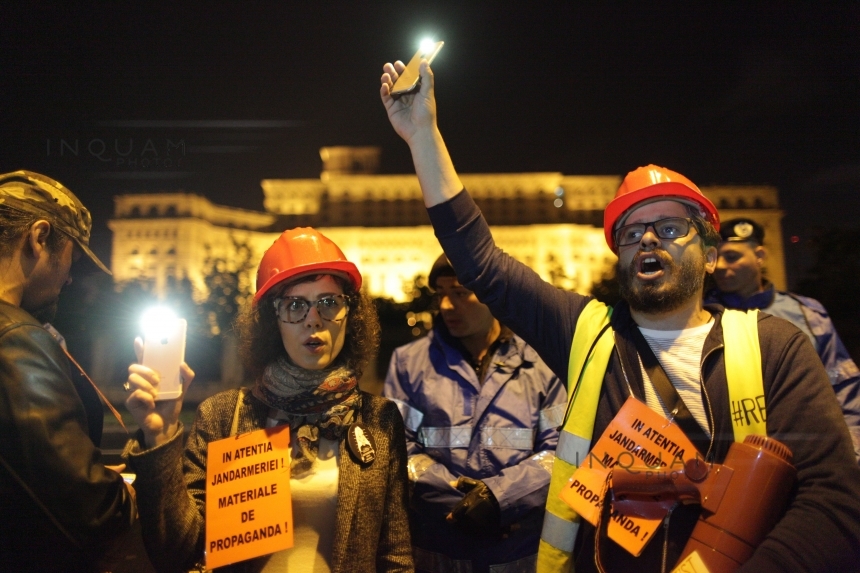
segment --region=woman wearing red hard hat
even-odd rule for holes
[[[285,231],[264,254],[257,273],[257,293],[239,320],[240,351],[250,387],[222,392],[201,403],[183,453],[178,399],[171,407],[152,399],[159,383],[153,372],[137,364],[130,367],[129,385],[133,392],[127,402],[142,430],[127,449],[129,464],[134,469],[144,537],[150,557],[159,571],[183,571],[202,564],[213,542],[206,534],[206,514],[207,464],[207,449],[211,442],[288,423],[290,436],[290,490],[294,547],[231,565],[225,571],[413,571],[406,508],[407,501],[406,450],[402,417],[391,401],[359,391],[356,380],[378,345],[379,327],[374,305],[360,290],[363,277],[333,241],[310,227]]]

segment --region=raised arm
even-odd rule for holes
[[[426,206],[437,237],[463,285],[475,292],[481,302],[489,306],[494,316],[508,326],[534,348],[566,385],[567,365],[576,317],[589,300],[585,297],[558,289],[542,280],[533,270],[500,250],[494,243],[490,230],[476,205],[465,192],[437,126],[433,73],[425,61],[420,66],[421,86],[419,92],[394,99],[389,92],[404,65],[400,62],[385,64],[381,82],[380,94],[393,128],[409,145]]]
[[[183,429],[179,418],[185,393],[194,377],[193,371],[184,362],[181,366],[184,394],[179,399],[156,401],[160,379],[158,373],[140,364],[130,365],[127,387],[131,393],[125,403],[141,429],[126,446],[125,455],[130,467],[138,475],[135,482],[144,543],[151,561],[158,571],[171,572],[186,571],[198,564],[203,555],[205,531],[203,510],[205,506],[206,449],[213,426],[212,417],[196,418],[187,441],[185,455],[183,459]],[[139,361],[142,357],[142,341],[137,337],[134,347]]]
[[[424,198],[427,208],[442,203],[452,198],[464,188],[457,174],[436,122],[436,106],[434,88],[434,77],[427,61],[422,61],[420,68],[421,83],[419,92],[395,98],[389,92],[405,66],[402,62],[398,61],[393,64],[389,63],[384,64],[381,80],[380,95],[390,121],[397,134],[401,136],[409,146]]]

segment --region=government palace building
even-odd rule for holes
[[[202,195],[184,192],[164,192],[115,196],[114,218],[108,224],[113,233],[111,268],[117,285],[140,279],[152,281],[156,292],[164,293],[170,278],[188,278],[200,294],[206,289],[203,279],[212,260],[220,260],[231,271],[241,267],[238,252],[249,252],[253,270],[266,250],[283,230],[311,225],[330,237],[360,269],[368,294],[401,302],[410,299],[416,275],[426,275],[441,249],[430,227],[416,175],[378,175],[380,149],[375,147],[325,147],[320,150],[322,169],[319,179],[265,179],[261,182],[265,213],[213,204]],[[587,294],[595,283],[609,275],[616,259],[605,243],[602,228],[602,212],[622,181],[621,175],[570,175],[554,172],[461,174],[461,179],[486,216],[498,245],[556,286]],[[722,220],[745,215],[756,219],[766,228],[769,252],[768,278],[779,288],[786,287],[780,210],[777,189],[769,186],[712,186],[701,188],[720,210]],[[253,291],[253,271],[241,279]]]

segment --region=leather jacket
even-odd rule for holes
[[[133,497],[118,473],[107,469],[100,461],[101,453],[93,442],[86,411],[70,374],[69,361],[54,337],[23,309],[0,301],[0,532],[0,571],[95,571],[119,538],[128,532],[136,516]]]

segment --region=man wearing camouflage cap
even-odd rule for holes
[[[90,213],[67,188],[50,178],[24,170],[0,175],[0,429],[0,571],[95,571],[120,536],[128,531],[136,515],[132,491],[119,474],[100,463],[100,452],[93,442],[93,429],[70,373],[70,362],[57,340],[42,324],[54,318],[61,289],[71,282],[70,266],[83,252],[103,271],[110,273],[88,247],[92,222]]]
[[[720,230],[722,241],[719,247],[717,263],[713,277],[717,287],[706,294],[707,302],[721,304],[727,308],[740,309],[758,309],[791,322],[809,337],[824,365],[840,405],[854,444],[855,455],[860,462],[860,371],[842,342],[824,306],[818,300],[775,289],[774,285],[764,277],[767,255],[764,239],[765,231],[761,224],[749,218],[736,218],[723,223]]]

